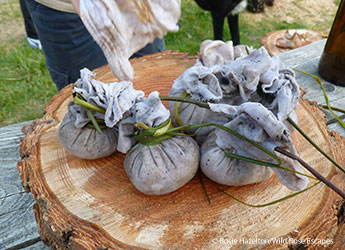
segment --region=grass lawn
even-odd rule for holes
[[[54,84],[51,80],[45,65],[44,57],[41,51],[30,48],[27,44],[19,5],[17,0],[1,0],[2,9],[0,13],[0,95],[0,127],[11,124],[43,117],[44,106],[57,92]],[[245,11],[240,16],[240,27],[241,43],[258,48],[261,40],[267,33],[273,30],[301,28],[323,31],[327,32],[331,25],[339,0],[313,0],[297,1],[277,0],[275,6],[270,8],[264,14],[252,14]],[[201,41],[213,38],[212,21],[210,14],[197,6],[193,0],[182,0],[182,15],[179,22],[180,30],[176,33],[170,33],[165,37],[167,50],[177,50],[194,54],[198,52]],[[315,9],[311,11],[311,7],[302,5],[308,3],[314,3],[320,1],[328,1],[328,9],[321,5],[313,5]],[[230,40],[229,30],[226,22],[224,29],[224,40]],[[292,6],[283,4],[284,1]],[[298,11],[292,9],[296,7]]]

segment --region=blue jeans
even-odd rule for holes
[[[60,90],[67,85],[76,81],[80,76],[80,70],[85,67],[92,70],[108,63],[101,49],[93,39],[83,24],[79,16],[76,14],[58,11],[47,7],[32,0],[25,0],[27,6],[38,34],[39,39],[42,45],[42,49],[45,55],[46,63],[50,75],[58,90]],[[164,39],[157,38],[153,43],[148,45],[131,57],[137,57],[148,54],[164,51],[165,47]]]

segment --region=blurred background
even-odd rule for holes
[[[31,48],[27,43],[23,19],[18,0],[0,0],[0,122],[0,127],[42,117],[44,110],[44,106],[57,92],[55,85],[51,80],[45,65],[44,55],[41,50]],[[265,6],[264,12],[254,13],[245,10],[240,13],[239,24],[241,43],[257,48],[261,46],[261,41],[270,31],[293,29],[303,29],[319,31],[326,37],[330,29],[340,0],[275,0],[273,6]],[[170,33],[165,36],[166,49],[176,51],[187,52],[193,55],[197,53],[201,42],[207,39],[213,39],[212,19],[210,13],[202,9],[192,0],[182,0],[182,13],[179,23],[180,30],[176,33]],[[227,22],[224,23],[224,41],[230,40],[230,34]]]

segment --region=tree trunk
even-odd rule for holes
[[[251,208],[234,201],[219,191],[220,188],[240,199],[252,204],[260,204],[275,200],[292,193],[280,183],[275,175],[262,183],[236,187],[228,187],[217,184],[202,176],[211,201],[209,204],[197,176],[180,189],[170,194],[158,196],[147,196],[137,191],[129,181],[123,168],[124,155],[118,152],[106,158],[95,160],[82,160],[71,155],[60,145],[57,134],[58,127],[67,110],[67,105],[71,98],[72,87],[68,86],[58,93],[46,106],[46,114],[42,120],[38,120],[25,129],[26,136],[21,145],[21,154],[24,160],[17,165],[25,190],[31,191],[36,202],[34,209],[42,240],[54,248],[63,249],[227,249],[231,247],[245,249],[253,248],[262,249],[296,249],[306,244],[311,249],[321,247],[321,239],[330,250],[344,247],[345,230],[344,219],[344,201],[335,193],[324,185],[320,184],[308,191],[291,199],[264,208]],[[135,72],[134,88],[144,90],[147,96],[153,90],[159,91],[161,95],[167,95],[174,80],[195,62],[195,58],[181,53],[166,52],[132,60]],[[323,114],[314,103],[301,99],[298,110],[299,124],[302,128],[316,143],[341,164],[345,165],[344,157],[345,139],[327,130]],[[343,190],[345,190],[345,174],[338,170],[306,141],[298,132],[293,132],[293,140],[300,155],[303,159]],[[107,65],[96,70],[98,80],[109,82],[116,80]],[[312,245],[310,240],[320,240]]]

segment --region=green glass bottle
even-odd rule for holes
[[[320,58],[318,70],[320,76],[326,80],[336,85],[345,86],[345,0],[342,0],[339,7],[335,18],[321,58]]]

